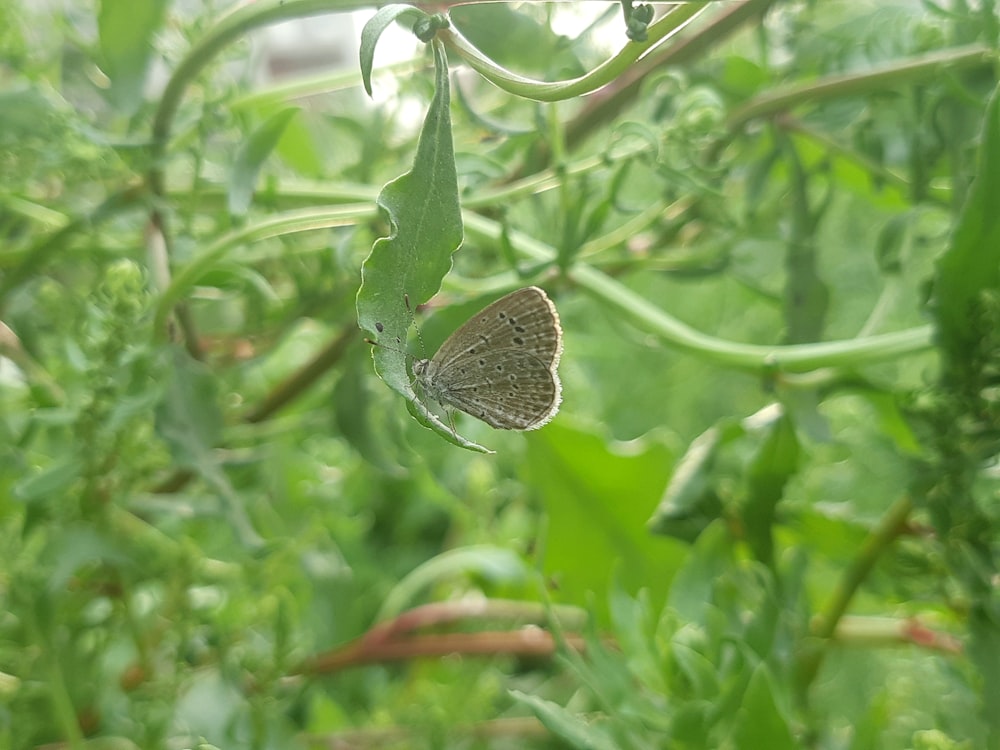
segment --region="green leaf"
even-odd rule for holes
[[[765,664],[759,664],[755,670],[751,678],[739,710],[732,736],[732,746],[738,750],[759,750],[764,747],[770,750],[800,750],[801,746],[795,740],[788,726],[788,720],[782,713],[775,698],[775,684]]]
[[[298,112],[298,108],[287,108],[274,114],[258,127],[242,145],[237,154],[229,181],[228,202],[229,213],[233,216],[243,216],[251,204],[259,172],[264,162],[275,148],[289,123]]]
[[[12,492],[13,497],[21,502],[28,503],[49,499],[66,491],[80,476],[84,467],[83,460],[76,456],[65,456],[58,459],[41,471],[24,478],[14,484]]]
[[[969,618],[969,633],[968,656],[981,678],[980,694],[982,702],[982,718],[988,724],[993,739],[1000,740],[1000,621],[997,614],[997,607],[975,606]]]
[[[0,92],[0,144],[11,144],[31,136],[51,137],[52,125],[58,111],[51,101],[40,91],[19,82],[15,85],[8,84],[8,88]]]
[[[412,389],[404,348],[407,332],[412,322],[412,308],[433,296],[452,264],[451,254],[462,244],[463,232],[449,110],[449,88],[447,58],[441,41],[434,41],[436,91],[422,128],[412,170],[385,185],[378,198],[378,204],[388,215],[392,229],[390,236],[377,240],[362,268],[362,285],[357,298],[359,325],[384,345],[375,347],[373,354],[377,372],[388,385],[407,399],[409,410],[419,421],[457,445],[482,452],[488,450],[459,436],[421,403]]]
[[[557,69],[562,77],[573,77],[584,74],[586,70],[575,55],[572,41],[563,35],[555,35],[549,26],[524,12],[513,9],[510,3],[482,3],[470,5],[456,5],[449,10],[450,19],[460,33],[484,55],[498,64],[523,73],[547,74]],[[504,29],[502,34],[497,33],[497,29]]]
[[[372,400],[370,390],[374,387],[367,364],[359,357],[348,357],[343,371],[334,388],[332,402],[335,422],[338,429],[351,446],[382,475],[388,477],[403,477],[407,472],[395,459],[397,447],[386,440],[384,431],[377,429],[376,411],[371,408]]]
[[[152,39],[162,22],[168,0],[147,0],[138,3],[131,0],[102,0],[98,20],[98,27],[103,68],[111,83],[110,96],[112,101],[122,112],[130,114],[136,111],[142,99],[143,90],[152,50]]]
[[[382,621],[392,618],[417,602],[420,595],[431,585],[443,579],[472,575],[496,582],[522,582],[527,578],[528,571],[523,561],[509,549],[485,545],[475,545],[447,551],[421,564],[397,584],[386,596],[375,621]]]
[[[670,656],[679,672],[684,675],[691,688],[691,692],[694,696],[705,697],[717,696],[720,691],[718,666],[701,653],[682,642],[676,641],[671,643]]]
[[[428,14],[412,6],[400,4],[393,4],[381,8],[366,24],[362,31],[360,46],[360,65],[364,88],[368,95],[372,96],[371,75],[373,65],[374,51],[379,38],[386,28],[395,21],[406,19],[410,21],[411,29],[419,20],[429,18]]]
[[[874,388],[868,388],[861,391],[860,395],[869,402],[877,414],[879,428],[883,435],[892,440],[896,449],[902,453],[917,456],[921,454],[922,448],[903,412],[901,404],[902,398],[891,392],[882,391]]]
[[[617,750],[616,745],[597,728],[590,725],[577,715],[556,703],[515,690],[509,691],[513,698],[526,706],[547,729],[571,747],[581,750]]]
[[[799,462],[799,445],[793,422],[784,414],[768,426],[766,435],[748,469],[747,483],[748,495],[741,514],[747,541],[757,558],[770,566],[773,562],[773,546],[772,527],[774,523],[775,509],[783,494],[784,486],[792,475],[797,471]]]
[[[980,292],[1000,286],[1000,86],[994,92],[987,106],[983,122],[977,172],[958,220],[949,249],[939,258],[933,300],[941,344],[954,360],[963,361],[977,348],[980,334],[975,316]]]
[[[80,745],[83,750],[139,750],[139,746],[127,738],[123,737],[96,737],[85,741]]]
[[[298,117],[290,121],[276,147],[275,152],[280,158],[283,166],[294,172],[313,179],[322,179],[329,174],[327,160],[332,135],[330,130],[325,129],[317,133],[313,122],[305,122],[306,118]],[[351,154],[357,158],[359,162],[363,160],[362,149],[353,145],[347,147]],[[374,140],[377,136],[369,132],[367,136]],[[339,145],[343,143],[338,136],[336,141]],[[330,125],[337,119],[330,117]]]
[[[544,571],[558,583],[560,596],[569,602],[585,604],[591,591],[599,602],[608,602],[613,573],[622,589],[632,594],[645,586],[656,604],[662,601],[684,553],[680,545],[650,535],[644,524],[666,481],[672,457],[661,444],[635,442],[620,446],[609,446],[598,436],[553,423],[541,433],[532,434],[528,462],[529,477],[547,511],[548,523],[544,548]]]
[[[699,537],[683,565],[675,574],[669,593],[668,606],[682,622],[702,623],[705,619],[707,610],[711,605],[716,580],[726,575],[733,567],[733,549],[732,538],[724,523],[716,522],[708,527]]]
[[[121,548],[125,540],[114,537],[87,525],[73,524],[54,531],[46,546],[44,556],[50,567],[47,581],[49,592],[63,592],[72,578],[82,569],[102,563],[108,563],[125,568],[132,561]]]
[[[216,494],[225,506],[227,521],[244,546],[253,550],[261,550],[263,542],[247,516],[241,496],[234,489],[215,459],[214,448],[219,443],[223,421],[218,407],[216,381],[204,365],[192,359],[181,348],[174,348],[174,365],[166,392],[156,411],[156,428],[159,435],[168,446],[178,466],[196,472]]]
[[[665,681],[661,662],[662,658],[657,637],[659,622],[659,606],[655,612],[651,605],[648,589],[641,589],[634,598],[617,585],[613,585],[609,599],[609,611],[616,640],[621,652],[629,655],[627,661],[630,674],[625,683],[630,687],[633,678],[637,678],[645,685],[662,694],[670,690]],[[618,651],[614,649],[612,658],[618,660]]]
[[[889,219],[878,234],[875,251],[875,257],[880,270],[884,274],[899,274],[902,269],[902,262],[901,258],[907,237],[914,223],[914,215],[910,211]]]
[[[675,466],[669,483],[648,524],[652,533],[667,535],[689,543],[693,542],[707,526],[722,515],[722,504],[715,490],[711,474],[720,449],[745,433],[741,423],[725,418],[692,441],[688,449]]]
[[[868,702],[867,708],[854,725],[854,735],[848,750],[878,750],[883,747],[881,734],[883,730],[890,722],[890,711],[887,697],[884,693],[880,693]]]
[[[216,382],[209,370],[200,363],[192,359],[179,349],[175,349],[172,376],[164,398],[158,406],[156,427],[159,435],[167,444],[174,458],[182,467],[191,468],[203,463],[207,454],[218,444],[223,420],[218,407]]]

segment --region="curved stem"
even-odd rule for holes
[[[734,110],[728,119],[729,131],[737,131],[750,120],[775,114],[807,102],[815,102],[894,89],[902,85],[940,77],[944,72],[995,64],[997,57],[996,50],[977,44],[926,55],[904,62],[863,72],[833,76],[803,84],[774,89]]]
[[[647,29],[647,42],[630,42],[617,54],[586,74],[577,78],[558,82],[548,82],[528,78],[508,70],[487,57],[475,47],[454,27],[439,32],[440,37],[447,43],[450,49],[458,53],[467,64],[496,86],[509,93],[533,100],[551,102],[573,98],[589,93],[611,82],[627,70],[642,54],[679,30],[687,23],[704,10],[704,5],[693,3],[678,6]]]
[[[354,205],[332,207],[328,209],[311,209],[289,212],[252,225],[245,226],[221,236],[180,271],[163,291],[156,305],[153,331],[156,336],[164,335],[166,319],[172,308],[197,282],[204,274],[230,251],[239,244],[297,232],[355,223],[375,216],[375,206],[366,204],[362,206]]]
[[[149,189],[153,196],[160,198],[165,194],[164,164],[172,124],[186,90],[208,63],[231,43],[253,29],[269,24],[290,19],[366,7],[365,3],[352,0],[261,0],[248,5],[244,5],[225,17],[198,40],[175,70],[163,92],[152,125],[151,165],[146,178]],[[164,248],[168,254],[172,243],[165,214],[160,208],[153,208],[150,218],[161,234]],[[180,320],[188,350],[197,357],[196,337],[192,321],[185,311],[181,309]],[[156,329],[161,336],[165,331],[165,308],[162,300],[157,310]],[[176,304],[180,297],[174,297],[172,304]]]
[[[253,29],[275,22],[339,11],[358,9],[370,5],[362,2],[335,2],[331,0],[261,0],[249,5],[245,5],[223,18],[194,45],[172,75],[164,91],[153,122],[152,133],[154,154],[153,169],[149,176],[155,192],[161,187],[158,183],[162,176],[161,158],[165,152],[172,123],[185,92],[200,72],[211,60],[231,43]]]
[[[671,345],[694,353],[720,364],[756,372],[762,375],[776,371],[803,372],[825,367],[854,367],[921,352],[932,348],[932,326],[922,326],[901,331],[856,339],[793,345],[760,345],[735,343],[704,334],[675,318],[600,271],[588,266],[577,265],[569,268],[568,275],[576,284],[632,320],[639,327],[655,334]],[[522,255],[542,263],[553,263],[557,255],[554,248],[520,232],[514,231],[508,233],[511,243]],[[500,224],[468,211],[462,213],[466,232],[497,242],[502,234]]]
[[[598,128],[617,117],[639,94],[644,81],[651,73],[669,66],[683,65],[699,58],[745,25],[761,17],[777,0],[748,0],[737,3],[715,3],[720,9],[708,22],[669,45],[664,45],[653,50],[625,72],[611,84],[587,98],[577,116],[567,124],[566,134],[567,146],[572,150]]]

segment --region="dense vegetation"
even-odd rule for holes
[[[357,34],[359,63],[347,70],[259,84],[246,61],[261,30],[283,21],[364,8],[346,0],[264,0],[235,7],[115,0],[67,5],[59,14],[16,0],[0,6],[0,747],[217,747],[747,748],[1000,748],[1000,401],[1000,118],[996,49],[1000,20],[993,2],[751,0],[670,5],[520,3],[388,6]],[[564,406],[552,424],[528,433],[498,431],[418,397],[404,349],[424,357],[473,312],[510,289],[544,286],[562,317]],[[420,40],[413,60],[383,65],[382,31],[401,26]],[[568,19],[588,19],[569,35],[554,31]]]

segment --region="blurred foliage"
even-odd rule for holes
[[[355,9],[355,4],[304,0],[192,4],[116,0],[52,7],[16,0],[0,8],[0,747],[653,748],[1000,748],[1000,502],[997,483],[1000,296],[1000,99],[996,93],[999,20],[993,3],[755,1],[667,7],[628,3],[467,5],[444,17],[394,8],[357,40],[363,65],[273,80],[260,74],[261,29],[283,21]],[[551,425],[532,433],[500,433],[461,415],[436,434],[409,415],[405,350],[423,356],[487,301],[525,284],[542,284],[557,304],[565,336],[563,409]],[[431,40],[402,63],[382,64],[382,30],[393,20]],[[394,370],[381,382],[364,336],[379,337]]]

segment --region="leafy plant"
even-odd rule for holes
[[[26,2],[0,5],[0,528],[5,552],[0,589],[0,747],[217,747],[1000,748],[1000,513],[996,485],[1000,235],[1000,101],[996,81],[998,19],[993,4],[799,2],[546,4],[388,5],[358,33],[358,64],[349,70],[262,84],[238,73],[256,29],[365,6],[328,0],[267,0],[228,9],[108,0],[53,15]],[[460,415],[449,425],[413,392],[410,352],[430,351],[487,301],[526,284],[543,285],[557,304],[565,337],[563,410],[540,432],[503,434]],[[420,52],[402,63],[379,64],[387,31],[403,28]]]

